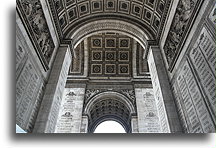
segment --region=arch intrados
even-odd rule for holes
[[[110,19],[108,20],[102,20],[92,21],[84,25],[79,27],[78,29],[69,31],[66,36],[66,38],[71,39],[74,46],[75,47],[82,41],[86,38],[92,35],[103,32],[109,32],[113,31],[124,34],[134,39],[135,40],[145,49],[146,45],[148,40],[152,40],[154,39],[150,32],[146,29],[141,28],[131,23],[125,21],[119,20],[114,20]]]
[[[121,34],[129,37],[135,40],[136,41],[144,48],[146,47],[146,44],[141,43],[139,39],[138,39],[132,35],[128,33],[117,30],[110,30],[106,29],[108,30],[104,30],[93,32],[81,38],[80,39],[79,41],[74,44],[74,48],[75,48],[85,39],[92,36],[96,35],[100,33],[113,32]]]
[[[86,114],[89,114],[92,108],[96,103],[102,100],[111,99],[116,100],[123,103],[128,109],[130,111],[130,115],[131,114],[135,113],[135,110],[133,105],[129,99],[123,95],[117,92],[104,92],[99,94],[98,94],[92,98],[90,100],[87,104],[84,110],[85,115]]]

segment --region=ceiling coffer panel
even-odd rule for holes
[[[101,36],[100,34],[92,36],[93,37],[88,38],[89,52],[89,76],[94,77],[131,77],[132,71],[131,63],[132,59],[132,39],[126,36],[115,33],[110,34],[108,31],[107,33],[103,33]]]

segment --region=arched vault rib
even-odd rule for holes
[[[98,33],[109,31],[113,31],[121,33],[126,35],[136,40],[144,49],[144,50],[147,48],[148,40],[152,40],[154,39],[148,31],[140,28],[130,23],[124,21],[116,20],[100,20],[98,21],[94,21],[86,24],[75,30],[71,30],[67,35],[66,38],[68,38],[72,41],[71,44],[75,47],[85,38]]]
[[[71,39],[74,46],[76,46],[80,41],[89,36],[96,33],[108,31],[114,31],[122,33],[128,35],[128,36],[133,38],[139,42],[143,47],[146,47],[147,40],[151,40],[154,38],[145,30],[143,30],[136,26],[130,23],[125,22],[125,21],[107,20],[99,20],[101,21],[97,21],[91,22],[82,26],[76,30],[75,31],[71,30],[72,31],[68,33],[67,38],[69,38]]]

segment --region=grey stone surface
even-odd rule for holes
[[[147,88],[135,88],[136,99],[137,107],[137,114],[138,128],[138,132],[141,133],[160,133],[161,131],[161,125],[159,121],[159,114],[157,108],[156,101],[154,96],[153,89]]]
[[[209,13],[209,18],[214,27],[216,26],[216,5],[213,5],[213,7],[210,14]]]
[[[84,99],[85,92],[85,88],[65,88],[64,91],[62,99],[62,101],[59,113],[58,118],[56,125],[56,129],[55,132],[58,133],[80,133],[82,128],[82,132],[86,132],[86,130],[87,120],[83,117],[82,119],[82,114]]]
[[[175,92],[175,97],[178,108],[178,110],[182,110],[181,117],[183,126],[187,132],[205,132],[203,133],[215,132],[215,99],[216,101],[215,92],[215,46],[214,39],[211,34],[211,31],[204,26],[200,31],[197,37],[190,50],[188,50],[188,56],[183,59],[172,81]]]
[[[84,115],[83,114],[82,119],[81,126],[80,133],[88,133],[88,116]]]
[[[189,133],[200,132],[208,133],[209,132],[215,132],[215,102],[216,98],[215,93],[215,27],[212,22],[213,18],[213,12],[215,9],[215,1],[204,1],[202,6],[194,23],[191,28],[192,28],[186,40],[183,48],[180,54],[173,70],[167,73],[172,83],[174,96],[178,111],[184,131]],[[205,123],[205,126],[202,124]],[[193,118],[193,122],[191,121]]]
[[[153,5],[148,2],[134,0],[128,1],[118,0],[113,3],[113,8],[108,8],[103,1],[99,5],[99,9],[96,13],[93,3],[97,3],[97,1],[82,1],[64,1],[38,0],[30,1],[18,0],[16,22],[16,123],[27,132],[42,133],[92,133],[99,123],[108,120],[114,120],[122,124],[127,133],[210,133],[215,132],[216,119],[215,114],[216,106],[215,85],[216,69],[215,44],[216,2],[212,0],[205,1],[195,0],[197,7],[200,3],[200,9],[193,10],[192,0],[168,0],[165,5],[164,1],[159,1]],[[106,76],[101,75],[93,76],[89,75],[91,68],[90,64],[93,52],[89,52],[92,47],[88,40],[96,36],[101,38],[101,45],[94,49],[95,53],[104,47],[104,53],[108,52],[117,53],[117,60],[97,62],[98,64],[119,65],[119,54],[125,52],[127,46],[132,48],[129,57],[131,76],[117,76],[122,71],[116,70],[112,76]],[[170,44],[169,53],[176,53],[177,58],[171,68],[169,67],[164,50],[165,41],[174,35],[172,31],[181,28],[178,32],[174,33],[188,32],[180,35],[183,42],[179,42],[178,37],[171,38],[172,42],[177,42],[182,52],[178,52]],[[71,58],[77,58],[81,57],[79,63],[73,62],[79,74],[70,75],[69,69],[71,62]],[[44,51],[48,50],[44,43],[49,44],[52,39],[55,45],[51,58]],[[131,42],[126,46],[120,46],[123,34]],[[147,59],[143,59],[148,52],[148,57],[149,71],[141,71],[148,68],[142,63]],[[108,47],[107,40],[115,39],[116,47]],[[191,16],[195,21],[188,21],[192,11],[198,12]],[[48,58],[49,64],[43,63],[43,56]],[[49,34],[49,41],[44,38],[42,33]],[[123,4],[130,6],[123,11]],[[86,12],[82,11],[80,6],[86,7]],[[76,45],[80,47],[81,51],[77,52]],[[120,64],[127,65],[124,59]],[[33,4],[38,9],[31,9]],[[79,15],[74,12],[76,7]],[[100,56],[106,58],[105,53]],[[180,15],[181,19],[175,18]],[[152,15],[149,20],[148,15]],[[105,73],[103,68],[101,73]],[[176,10],[177,4],[179,8]],[[102,15],[102,17],[94,17]]]
[[[131,123],[132,133],[139,133],[138,124],[138,117],[136,116],[132,116]]]
[[[215,85],[216,78],[215,80],[216,74],[216,47],[214,38],[211,35],[208,30],[204,27],[203,27],[198,38],[196,42],[193,46],[193,48],[190,52],[189,56],[194,67],[197,73],[202,86],[205,93],[206,94],[211,107],[215,112],[216,109],[216,93],[215,95],[216,89],[216,83]]]
[[[215,130],[214,124],[209,113],[204,101],[204,99],[200,91],[196,81],[190,68],[188,62],[185,62],[185,63],[181,71],[179,71],[179,76],[178,74],[177,80],[178,86],[180,90],[180,96],[182,100],[182,102],[184,106],[183,108],[186,112],[188,116],[188,120],[187,121],[191,127],[189,127],[190,131],[190,132],[197,133],[202,132],[207,133],[214,132]]]
[[[45,133],[53,133],[55,130],[55,128],[57,120],[57,115],[58,115],[61,102],[63,93],[66,83],[67,75],[71,61],[71,54],[69,51],[68,46],[63,45],[65,46],[60,47],[55,61],[49,79],[45,92],[41,106],[37,120],[35,125],[34,132]]]
[[[16,21],[16,124],[18,124],[21,128],[27,132],[32,132],[35,122],[36,118],[39,108],[41,100],[42,100],[43,90],[42,90],[44,86],[46,73],[41,68],[39,64],[39,60],[34,56],[35,52],[35,51],[27,35],[19,16],[17,14]]]
[[[159,47],[153,47],[153,45],[150,49],[148,57],[148,62],[150,69],[150,73],[152,78],[152,82],[154,93],[154,97],[156,98],[156,102],[159,114],[159,118],[161,123],[161,131],[164,132],[181,132],[181,127],[175,106],[174,100],[172,94],[171,89],[166,71],[165,67]]]

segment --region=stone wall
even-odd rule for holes
[[[23,31],[21,31],[20,25],[19,18],[17,18],[16,31],[16,124],[18,125],[24,130],[28,132],[31,132],[34,126],[34,123],[36,119],[37,113],[39,109],[43,93],[43,89],[45,84],[45,77],[41,71],[39,66],[38,65],[36,57],[33,54],[31,49],[28,45],[27,41],[24,36]]]
[[[29,30],[27,26],[28,22],[23,17],[30,17],[30,11],[29,14],[21,13],[21,5],[17,5],[24,1],[17,1],[16,22],[16,124],[20,126],[21,128],[27,132],[32,132],[34,127],[35,123],[41,103],[46,85],[47,80],[52,66],[59,43],[56,39],[55,33],[49,36],[50,44],[53,37],[55,40],[55,46],[52,42],[52,54],[49,58],[47,68],[45,68],[39,56],[38,51],[35,46],[35,42],[32,37],[33,35]],[[52,22],[49,22],[49,25],[47,26],[44,24],[42,25],[48,27],[44,30],[48,31],[49,30],[48,26],[53,28]],[[46,19],[38,16],[41,20]],[[32,10],[31,15],[35,13]],[[29,8],[31,5],[29,2]],[[35,15],[38,13],[36,11]],[[43,39],[45,40],[45,35]],[[42,7],[39,8],[42,10]],[[47,22],[42,22],[45,23]]]
[[[181,54],[180,54],[173,70],[169,72],[169,76],[171,83],[174,96],[180,119],[185,132],[192,133],[204,133],[215,132],[215,123],[216,101],[216,95],[215,93],[216,89],[215,82],[216,74],[215,76],[216,71],[215,66],[216,68],[216,44],[215,46],[216,39],[215,32],[216,16],[215,12],[216,10],[215,1],[211,0],[209,1],[204,1],[200,10],[197,16],[186,40],[183,47]]]

